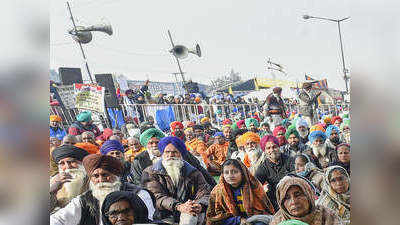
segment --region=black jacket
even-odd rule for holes
[[[274,164],[268,159],[263,162],[258,168],[254,176],[260,181],[261,184],[269,183],[269,190],[267,194],[270,200],[274,207],[275,211],[279,211],[279,206],[277,202],[276,195],[276,186],[282,178],[295,169],[293,165],[290,157],[283,153],[282,153],[278,164]]]

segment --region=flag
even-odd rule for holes
[[[228,90],[229,94],[233,94],[232,87],[233,86],[229,86]]]
[[[312,85],[313,88],[318,89],[328,89],[327,79],[319,80],[317,80],[305,74],[305,80],[311,81]]]

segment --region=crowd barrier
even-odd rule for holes
[[[257,112],[262,113],[263,109],[261,105],[255,104],[173,104],[169,105],[163,104],[121,104],[119,109],[121,110],[124,117],[129,116],[133,118],[136,117],[142,122],[148,120],[150,116],[156,119],[155,115],[157,110],[167,109],[171,105],[176,120],[181,121],[193,121],[200,122],[200,113],[210,118],[213,123],[219,125],[221,118],[228,118],[232,119],[231,114],[235,109],[243,114],[248,115]],[[63,124],[64,128],[69,127],[75,120],[77,114],[84,110],[76,109],[63,109],[59,106],[50,106],[50,114],[59,115],[63,120]],[[350,104],[338,104],[334,105],[328,104],[323,104],[318,107],[321,113],[326,114],[338,115],[343,110],[350,110]],[[111,128],[110,122],[107,118],[106,112],[104,113],[92,112],[93,114],[92,118],[95,124],[105,128]],[[289,112],[298,111],[298,105],[287,104],[286,106]],[[222,117],[218,119],[216,114],[219,109],[222,113]],[[318,119],[321,119],[321,115],[318,115]]]

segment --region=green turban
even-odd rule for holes
[[[148,142],[151,138],[155,137],[159,139],[165,137],[164,133],[162,133],[159,129],[155,128],[151,128],[149,129],[148,129],[140,135],[140,142],[142,146],[146,147]]]
[[[298,138],[299,138],[299,134],[295,126],[289,126],[285,134],[285,138],[288,139],[291,134],[293,134]]]
[[[78,120],[76,121],[83,122],[88,122],[92,120],[91,115],[92,115],[90,111],[84,111],[77,115],[76,119]]]
[[[231,127],[233,131],[237,131],[238,129],[238,127],[236,123],[233,123],[231,126]]]
[[[252,118],[248,118],[245,120],[245,124],[248,129],[249,129],[252,124],[256,125],[255,126],[255,127],[259,127],[259,123],[256,119]]]
[[[309,225],[309,224],[298,220],[294,220],[295,219],[291,220],[286,220],[279,223],[278,225]]]

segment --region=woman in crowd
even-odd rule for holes
[[[207,225],[213,225],[217,224],[228,225],[237,225],[250,222],[247,219],[255,215],[267,215],[263,218],[267,220],[268,216],[274,214],[273,206],[263,190],[262,186],[256,178],[252,176],[245,165],[236,159],[228,159],[222,166],[222,175],[218,185],[212,190],[209,201],[209,205],[206,216],[207,221]],[[251,222],[254,224],[264,224],[262,218],[256,222]]]
[[[280,209],[274,216],[270,224],[268,225],[276,225],[287,220],[299,220],[310,225],[337,225],[341,224],[340,218],[331,210],[323,206],[315,204],[315,198],[316,196],[312,188],[304,178],[293,176],[284,176],[277,186],[277,190],[276,195]]]
[[[323,170],[320,169],[315,166],[310,160],[308,155],[304,154],[300,154],[295,156],[294,160],[295,166],[294,164],[296,174],[300,176],[302,176],[306,178],[317,188],[320,193],[321,190],[321,185],[324,178],[324,174]]]
[[[335,211],[342,220],[346,224],[350,223],[350,179],[348,174],[344,168],[339,166],[332,166],[327,168],[322,186],[322,192],[320,197],[315,204],[329,208]]]
[[[343,167],[349,175],[351,174],[350,171],[350,161],[351,157],[350,152],[350,145],[345,143],[341,143],[343,144],[339,144],[336,148],[336,159],[328,165],[331,166],[335,166],[335,165]]]
[[[101,211],[102,217],[102,221],[104,225],[125,225],[140,224],[153,223],[148,218],[148,209],[144,203],[137,195],[130,192],[124,191],[116,191],[108,194],[103,203]]]

